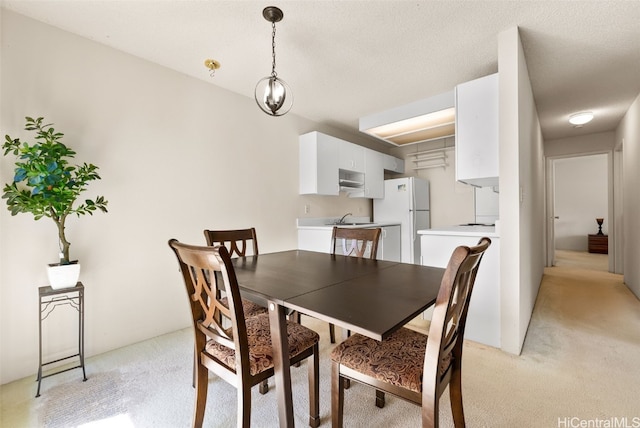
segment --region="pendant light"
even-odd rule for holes
[[[259,107],[267,114],[273,116],[281,116],[287,113],[291,108],[293,104],[293,97],[292,92],[288,84],[278,77],[276,71],[275,37],[276,31],[275,23],[281,21],[283,17],[283,13],[278,7],[270,6],[263,9],[263,17],[268,21],[272,23],[272,70],[271,75],[263,78],[257,83],[254,96]]]

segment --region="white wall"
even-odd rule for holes
[[[614,149],[615,132],[602,132],[596,133],[564,138],[560,139],[548,140],[544,142],[544,153],[546,157],[564,157],[574,155],[592,154],[609,152]]]
[[[517,27],[499,33],[498,40],[500,130],[500,183],[501,259],[501,313],[502,349],[518,355],[522,348],[542,276],[544,263],[544,189],[543,142],[523,49]]]
[[[473,187],[456,181],[455,172],[454,137],[434,141],[393,148],[390,153],[394,156],[405,160],[405,176],[414,176],[430,180],[430,203],[431,227],[438,227],[475,222],[474,199]],[[446,162],[447,166],[437,168],[414,170],[414,158],[408,154],[433,149],[446,147],[451,148],[445,152],[447,156]]]
[[[588,242],[587,235],[597,233],[598,229],[595,218],[604,218],[603,233],[608,234],[609,227],[608,202],[608,181],[607,154],[574,157],[554,160],[555,202],[555,214],[558,218],[555,222],[555,248],[561,250],[588,251]]]
[[[640,170],[640,95],[638,95],[618,127],[616,131],[616,144],[622,143],[623,149],[623,222],[624,247],[623,251],[624,263],[624,280],[628,287],[640,298],[640,256],[640,227],[638,227],[638,219],[640,219],[640,200],[639,196]]]
[[[2,24],[0,128],[3,134],[25,138],[24,116],[43,116],[65,134],[64,141],[78,152],[77,162],[89,161],[99,166],[102,180],[91,184],[87,196],[104,195],[109,201],[109,213],[69,219],[67,228],[72,257],[79,258],[82,265],[81,279],[86,287],[86,349],[89,356],[188,326],[189,312],[176,262],[166,243],[170,238],[205,244],[202,229],[256,227],[262,253],[297,247],[295,220],[305,204],[298,194],[298,135],[315,129],[360,143],[364,139],[312,123],[292,113],[276,119],[263,114],[250,99],[5,10],[2,11]],[[36,222],[29,214],[12,217],[6,207],[0,208],[0,333],[0,384],[35,373],[38,353],[37,288],[47,284],[45,265],[56,261],[58,252],[55,226],[48,218]],[[370,200],[348,201],[337,198],[317,201],[318,209],[336,215],[352,209],[370,214]],[[70,326],[52,324],[44,355],[55,356],[69,350],[72,343],[59,332],[72,333]],[[12,157],[0,159],[0,183],[11,182],[13,174]]]

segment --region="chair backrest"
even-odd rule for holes
[[[258,255],[258,243],[255,228],[247,228],[249,229],[227,230],[204,230],[204,234],[208,246],[221,245],[226,246],[231,256],[237,256]],[[253,253],[248,253],[249,241],[251,241]]]
[[[237,280],[229,252],[224,246],[198,246],[183,244],[172,238],[168,243],[176,255],[184,281],[191,308],[193,324],[196,332],[196,347],[200,350],[204,350],[204,345],[207,340],[212,340],[234,350],[236,354],[236,366],[239,371],[249,368],[248,351],[248,343],[245,320],[241,298]],[[221,289],[225,289],[228,306],[220,301]],[[228,324],[223,325],[225,318],[230,321],[232,334],[228,334]],[[198,332],[202,333],[201,337]]]
[[[343,254],[357,257],[364,258],[369,248],[369,258],[375,260],[377,257],[377,252],[378,244],[381,232],[381,228],[346,228],[334,227],[332,234],[332,248],[331,253],[336,254],[337,241],[342,239]]]
[[[443,277],[435,305],[430,327],[426,351],[423,376],[423,403],[438,398],[445,389],[449,382],[453,371],[460,368],[462,352],[463,339],[467,313],[475,279],[482,257],[491,243],[490,238],[480,238],[479,244],[473,247],[459,246],[453,252]]]

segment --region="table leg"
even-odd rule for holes
[[[288,341],[286,326],[285,308],[273,301],[269,301],[269,311],[270,327],[274,357],[274,375],[275,379],[278,407],[279,427],[294,427],[291,381],[291,375],[290,371]]]

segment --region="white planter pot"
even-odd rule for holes
[[[76,261],[66,265],[54,264],[48,264],[47,271],[50,286],[54,289],[58,289],[72,287],[77,284],[80,273],[80,264]]]

